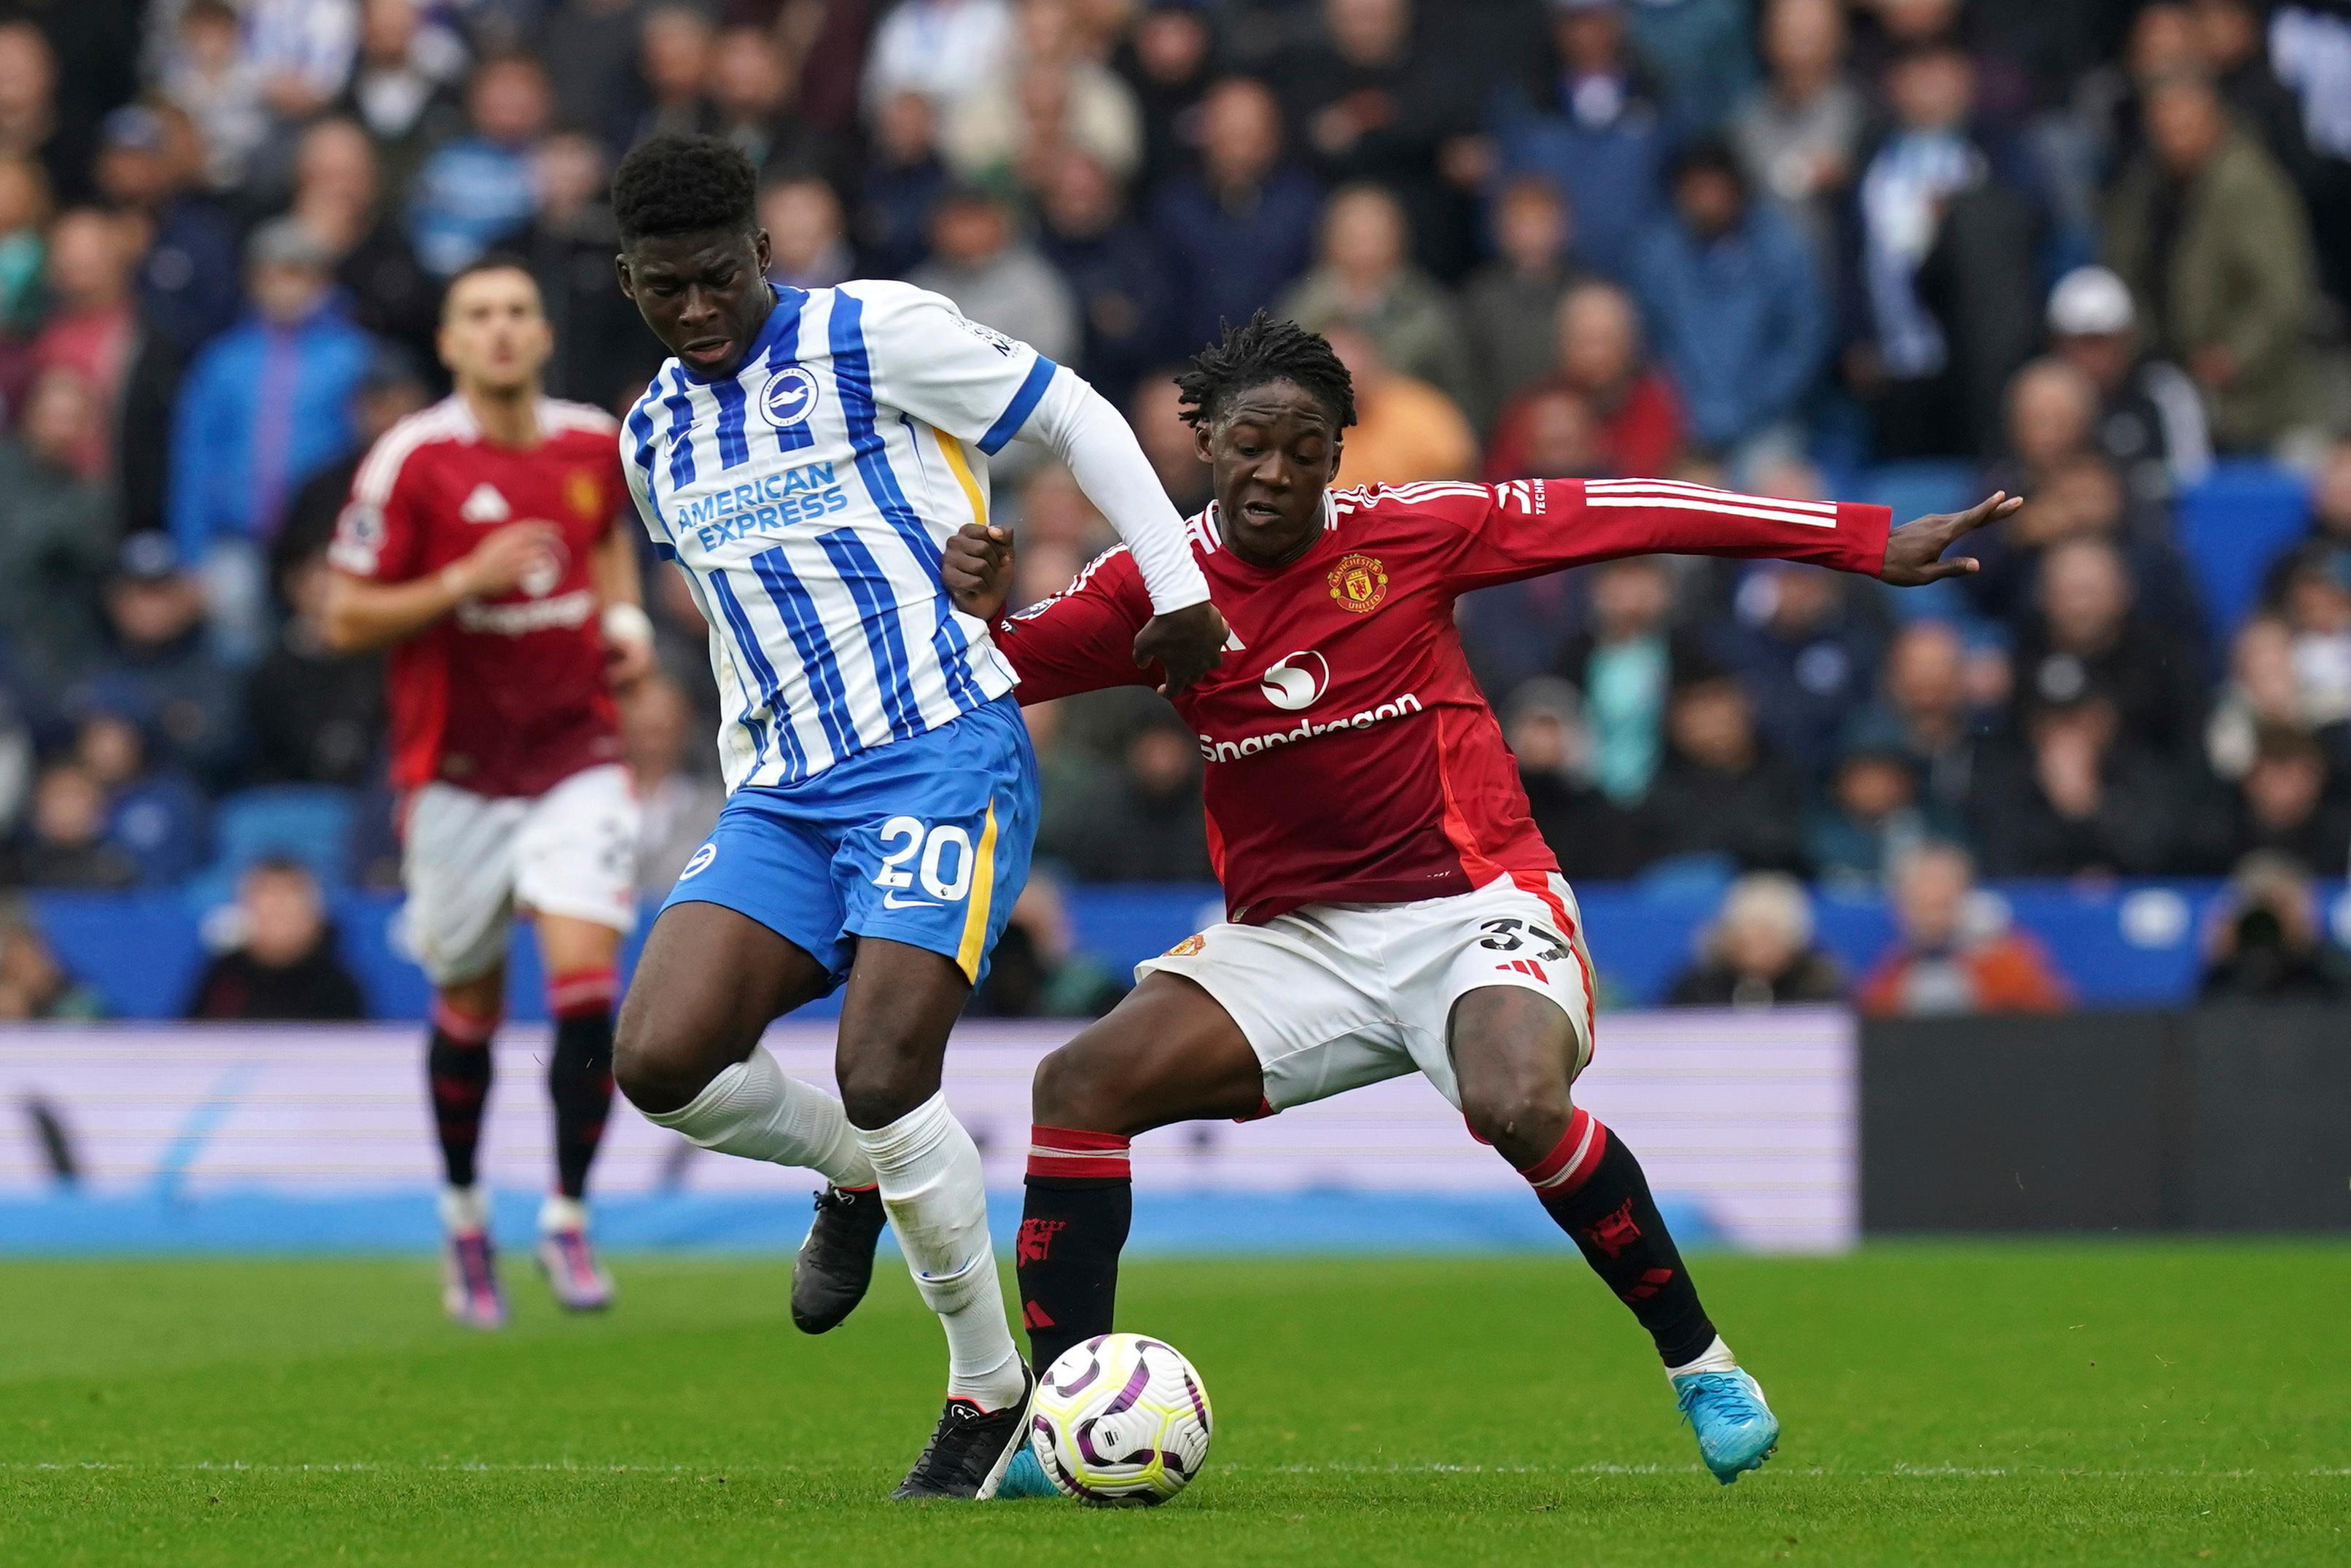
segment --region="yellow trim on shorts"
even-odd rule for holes
[[[970,507],[975,523],[985,528],[987,523],[987,506],[959,441],[934,426],[933,434],[950,469],[956,479]]]
[[[997,837],[997,819],[992,800],[987,810],[983,832],[975,853],[974,883],[968,898],[967,917],[956,961],[968,981],[976,985],[986,942],[992,897],[994,874],[993,859]]]

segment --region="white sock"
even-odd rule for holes
[[[439,1212],[444,1230],[453,1235],[471,1235],[482,1232],[488,1228],[488,1202],[478,1186],[444,1186],[439,1197]]]
[[[1695,1373],[1732,1371],[1737,1369],[1738,1364],[1725,1341],[1718,1334],[1704,1352],[1687,1364],[1667,1367],[1668,1379]]]
[[[788,1077],[764,1047],[755,1049],[748,1059],[720,1072],[693,1102],[676,1111],[647,1114],[647,1121],[675,1130],[698,1146],[752,1159],[815,1169],[839,1186],[865,1187],[875,1184],[875,1175],[847,1121],[840,1101],[819,1088]]]
[[[985,1409],[1000,1409],[1020,1397],[1023,1383],[987,1230],[983,1176],[977,1147],[938,1094],[896,1122],[874,1130],[854,1129],[855,1137],[871,1161],[884,1205],[920,1293],[942,1320],[949,1347],[949,1396],[969,1398]]]
[[[588,1211],[583,1201],[571,1198],[559,1192],[547,1195],[543,1201],[538,1218],[538,1227],[542,1235],[569,1230],[585,1231],[588,1227]]]

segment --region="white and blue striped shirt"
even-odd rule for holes
[[[726,714],[719,745],[727,787],[792,785],[870,748],[925,733],[1010,691],[1016,677],[982,622],[954,611],[939,579],[943,543],[963,524],[988,519],[987,458],[1019,433],[1055,378],[1057,366],[1029,348],[965,319],[945,298],[894,282],[862,281],[811,292],[780,287],[771,315],[734,375],[706,381],[670,360],[627,418],[621,439],[627,477],[658,553],[682,566],[710,628],[709,652]]]

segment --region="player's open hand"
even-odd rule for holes
[[[552,522],[530,519],[507,524],[490,532],[456,565],[455,581],[468,598],[488,598],[512,591],[532,571],[556,560],[560,532]]]
[[[1943,552],[1960,538],[1991,523],[2008,517],[2022,506],[2022,498],[2011,497],[2000,491],[1963,513],[1929,515],[1902,525],[1889,534],[1880,577],[1883,581],[1902,588],[1970,575],[1980,570],[1980,562],[1971,556],[1943,559]]]
[[[1155,662],[1160,665],[1165,677],[1158,691],[1172,700],[1220,664],[1230,632],[1220,612],[1210,602],[1205,601],[1180,610],[1155,615],[1139,632],[1133,645],[1135,664],[1146,668]]]
[[[1013,553],[1011,537],[1006,528],[972,524],[962,527],[945,545],[940,576],[956,610],[991,623],[1000,617],[1009,598]]]

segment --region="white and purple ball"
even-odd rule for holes
[[[1031,1447],[1051,1483],[1063,1493],[1099,1505],[1154,1505],[1172,1498],[1196,1477],[1205,1461],[1212,1435],[1212,1414],[1203,1382],[1187,1359],[1163,1341],[1128,1333],[1090,1338],[1064,1353],[1040,1378],[1031,1417]]]

